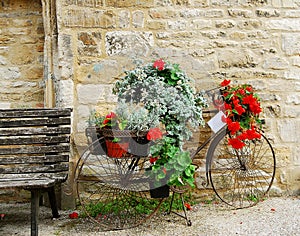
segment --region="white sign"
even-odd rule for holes
[[[226,124],[226,123],[222,121],[222,118],[223,116],[226,117],[224,113],[221,111],[219,111],[213,118],[208,121],[208,122],[209,127],[214,131],[212,132],[216,133],[223,128]]]

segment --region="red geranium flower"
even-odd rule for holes
[[[249,108],[251,112],[255,113],[253,114],[258,114],[262,112],[262,110],[259,103],[257,102],[249,104]]]
[[[149,161],[152,165],[153,164],[158,160],[158,157],[150,157]]]
[[[228,80],[224,79],[226,80],[222,81],[220,85],[223,87],[225,87],[230,84],[231,80]]]
[[[242,106],[237,104],[235,107],[235,109],[239,115],[242,115],[245,111],[245,110]]]
[[[247,135],[249,140],[255,139],[259,139],[261,138],[261,134],[257,132],[255,128],[253,126],[252,128],[246,131]]]
[[[108,119],[113,119],[117,117],[117,115],[113,112],[109,112],[111,113],[107,114],[105,118]]]
[[[164,136],[163,135],[161,131],[158,127],[154,128],[153,128],[148,131],[147,136],[147,140],[150,140],[148,141],[153,140],[153,141],[159,139],[160,139]]]
[[[153,65],[154,68],[160,70],[158,71],[162,71],[164,68],[165,62],[161,59],[157,60],[156,60]]]
[[[236,137],[241,140],[245,140],[248,139],[248,135],[247,132],[244,132],[238,136]]]
[[[228,130],[230,131],[232,135],[236,133],[241,128],[239,122],[235,122],[227,121]]]
[[[238,149],[242,149],[245,145],[245,143],[241,141],[241,140],[237,138],[234,138],[230,139],[229,137],[228,142],[228,144],[232,146],[233,148]]]

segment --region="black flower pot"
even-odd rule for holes
[[[137,156],[148,156],[150,147],[150,143],[152,143],[148,140],[147,140],[146,136],[142,136],[144,137],[135,137],[130,140],[130,153]]]
[[[150,190],[150,194],[151,198],[165,198],[169,197],[170,189],[169,185],[166,184],[166,185],[161,186],[157,188],[152,188]],[[151,187],[151,183],[150,186]]]
[[[98,155],[102,155],[106,154],[106,146],[105,141],[102,134],[101,129],[97,127],[87,127],[85,131],[89,147],[91,154]]]

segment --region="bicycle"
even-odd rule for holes
[[[87,137],[94,139],[83,153],[76,165],[76,174],[75,181],[77,190],[77,194],[81,205],[88,216],[94,221],[101,225],[104,230],[111,230],[129,228],[136,226],[148,219],[159,209],[164,199],[162,198],[151,198],[149,191],[149,182],[145,173],[150,166],[149,157],[131,154],[121,158],[111,158],[106,156],[104,141],[103,137],[97,137],[95,131],[91,131],[87,133]],[[239,150],[231,148],[228,144],[227,137],[230,135],[225,125],[201,144],[197,149],[192,152],[191,157],[193,161],[197,154],[207,146],[208,148],[205,156],[206,164],[206,173],[207,185],[210,184],[216,195],[224,202],[230,206],[239,209],[254,206],[267,194],[271,187],[275,177],[276,161],[274,151],[270,142],[260,129],[261,139],[257,139],[249,141],[244,148]],[[187,225],[191,225],[191,221],[187,217],[184,205],[183,195],[186,189],[171,188],[173,194],[169,214],[172,207],[174,193],[180,193],[184,212]],[[216,100],[214,90],[210,90],[205,92],[212,97],[213,102]],[[217,113],[219,110],[208,110],[203,113]]]

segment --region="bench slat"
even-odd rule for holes
[[[27,128],[13,129],[1,129],[0,132],[0,136],[13,136],[32,135],[37,135],[46,134],[44,135],[50,134],[48,135],[55,134],[70,134],[71,128],[69,127],[49,127],[47,128],[39,128],[31,129]]]
[[[65,108],[61,109],[57,108],[53,109],[44,108],[40,109],[4,109],[6,110],[0,109],[0,118],[9,118],[28,117],[48,117],[55,116],[53,117],[64,116],[70,116],[70,114],[72,110],[71,108]]]
[[[17,148],[12,148],[14,147],[8,148],[1,148],[0,151],[0,155],[7,155],[24,154],[28,154],[47,153],[52,153],[67,152],[70,150],[69,145],[52,145],[50,146],[28,146]]]
[[[68,137],[70,136],[42,136],[26,137],[28,136],[20,137],[6,137],[2,138],[0,135],[0,145],[15,145],[34,144],[43,144],[62,143],[69,143],[70,138]]]
[[[0,188],[24,188],[25,185],[27,189],[35,188],[47,188],[55,185],[55,183],[62,182],[57,179],[43,178],[31,179],[33,178],[29,179],[8,179],[0,180]]]
[[[0,174],[0,182],[12,181],[14,180],[25,179],[30,180],[42,178],[40,179],[57,179],[61,181],[62,180],[66,180],[67,176],[68,176],[68,172],[64,171],[63,172],[39,173],[19,173],[15,174],[15,173],[4,174]]]
[[[33,156],[27,156],[23,155],[10,157],[1,157],[0,160],[0,165],[4,165],[21,164],[41,163],[42,164],[46,163],[61,162],[68,162],[69,156],[70,155],[64,155],[58,154],[60,155],[53,155]]]
[[[66,124],[70,124],[70,118],[48,118],[44,119],[21,119],[5,120],[1,119],[0,126],[0,128],[6,127],[5,128],[11,127],[15,127],[34,126],[42,126],[46,125],[49,126],[54,125],[56,126]]]
[[[14,167],[2,166],[0,164],[0,172],[1,174],[20,173],[32,173],[51,172],[55,172],[68,171],[68,164],[62,163],[58,164],[42,165],[36,165],[38,166],[25,164],[20,164]]]

